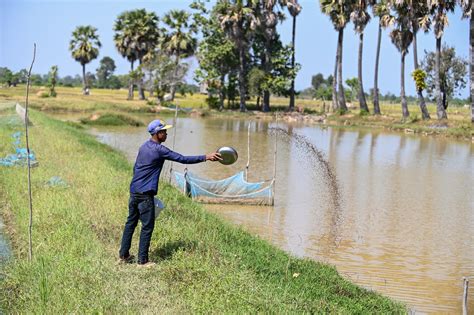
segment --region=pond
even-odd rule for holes
[[[474,277],[474,260],[473,157],[472,144],[448,139],[385,132],[277,123],[291,135],[301,135],[322,152],[332,168],[337,179],[340,200],[334,202],[332,193],[318,160],[301,148],[294,139],[269,132],[269,128],[276,126],[275,122],[256,120],[201,118],[180,118],[177,124],[175,150],[185,155],[196,155],[214,151],[221,146],[233,146],[239,153],[239,160],[233,165],[227,166],[210,162],[188,166],[190,171],[211,179],[221,179],[244,169],[247,162],[247,133],[250,125],[250,156],[249,181],[267,180],[273,178],[275,138],[277,143],[275,207],[227,205],[205,205],[207,209],[299,257],[307,257],[334,265],[343,276],[360,285],[404,302],[415,312],[461,312],[462,300],[462,276]],[[124,152],[130,160],[134,161],[139,147],[148,137],[145,128],[116,127],[91,131],[100,141]],[[474,310],[474,290],[470,289],[469,308]],[[173,128],[169,133],[166,145],[173,148]],[[173,163],[173,169],[182,171],[185,166]],[[169,176],[169,169],[163,171],[162,176]]]

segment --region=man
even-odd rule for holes
[[[173,125],[166,125],[162,120],[153,120],[148,126],[148,131],[151,136],[140,148],[135,162],[133,176],[130,186],[129,213],[124,229],[119,254],[121,262],[127,263],[132,262],[134,258],[129,252],[132,238],[135,228],[140,220],[142,224],[139,243],[138,260],[138,265],[148,267],[156,264],[149,261],[148,254],[151,238],[154,228],[155,219],[154,202],[154,197],[157,193],[159,177],[165,160],[169,160],[185,164],[192,164],[208,161],[217,161],[222,159],[219,153],[210,153],[206,155],[192,156],[184,156],[169,149],[161,144],[167,140],[167,130]]]

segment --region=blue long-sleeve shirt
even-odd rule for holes
[[[169,160],[185,164],[193,164],[206,161],[206,155],[190,156],[184,156],[171,150],[163,145],[162,145],[150,139],[140,147],[134,167],[133,177],[130,186],[130,193],[144,193],[156,195],[158,188],[159,177],[165,160]]]

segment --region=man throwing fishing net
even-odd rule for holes
[[[120,261],[124,263],[129,263],[133,261],[134,257],[129,253],[132,237],[139,220],[143,223],[140,235],[138,255],[138,266],[150,267],[156,264],[149,261],[148,253],[155,222],[154,196],[157,194],[159,177],[165,160],[169,160],[184,164],[193,164],[208,161],[218,161],[222,159],[219,153],[210,153],[205,155],[191,156],[184,156],[169,149],[161,144],[167,140],[167,129],[173,127],[160,120],[153,120],[148,126],[148,131],[152,137],[140,147],[134,167],[133,176],[130,187],[129,211],[126,223],[124,229],[119,253]]]

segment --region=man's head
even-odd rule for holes
[[[167,129],[172,128],[172,125],[167,125],[164,121],[160,120],[153,120],[148,126],[148,131],[154,140],[160,143],[166,141],[167,135]]]

